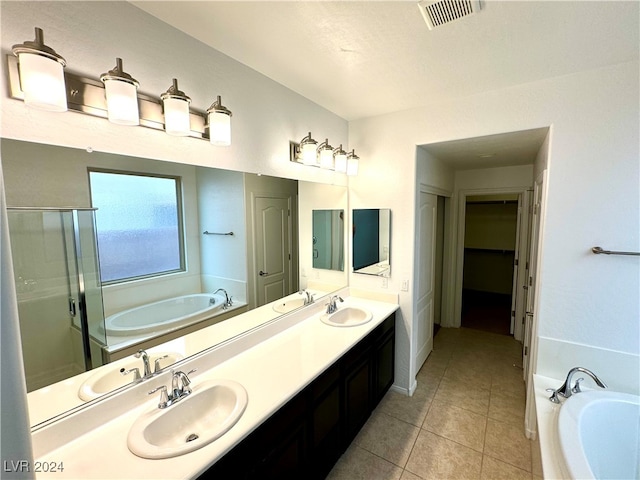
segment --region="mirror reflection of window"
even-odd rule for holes
[[[313,268],[342,271],[344,270],[344,210],[313,210],[312,215],[312,249],[313,253],[312,264]]]
[[[109,283],[184,270],[180,201],[180,184],[178,178],[118,172],[89,171],[92,205],[97,208],[96,221],[102,283]]]
[[[387,209],[353,209],[353,272],[386,277],[390,277],[390,231],[391,211]]]

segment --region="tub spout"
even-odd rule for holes
[[[580,386],[580,382],[584,380],[583,378],[577,379],[574,386],[572,388],[571,384],[573,376],[578,372],[583,373],[591,377],[598,386],[602,388],[607,388],[606,384],[599,379],[594,373],[587,369],[582,367],[573,367],[568,373],[565,382],[556,390],[549,389],[549,391],[553,392],[549,399],[552,403],[561,403],[558,397],[569,398],[572,394],[581,392]]]
[[[218,293],[219,292],[223,292],[225,296],[225,301],[223,304],[223,309],[225,310],[229,307],[233,306],[233,304],[232,297],[228,295],[227,291],[222,288],[218,288],[214,293],[214,295]]]

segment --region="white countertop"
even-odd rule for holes
[[[40,430],[33,435],[34,453],[38,461],[63,462],[64,472],[36,474],[38,478],[75,479],[103,478],[120,479],[192,478],[198,476],[313,380],[398,308],[397,303],[389,303],[354,297],[344,297],[349,293],[346,289],[339,293],[346,299],[338,308],[348,305],[360,306],[372,312],[374,318],[366,324],[353,327],[334,327],[322,323],[319,318],[324,311],[324,305],[319,302],[292,313],[180,364],[182,370],[199,369],[191,376],[193,392],[197,392],[199,383],[213,379],[231,379],[243,385],[249,398],[246,410],[236,425],[222,437],[198,450],[178,457],[156,460],[143,459],[130,452],[127,447],[127,435],[133,423],[140,415],[157,407],[158,395],[147,396],[146,392],[156,386],[170,383],[170,373],[163,374],[94,404],[79,412]]]

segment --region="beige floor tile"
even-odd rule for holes
[[[402,473],[402,469],[395,465],[353,444],[352,444],[342,456],[328,475],[327,480],[399,480]]]
[[[467,479],[478,479],[481,471],[482,454],[464,446],[424,430],[419,435],[405,469],[425,479],[437,479],[441,480],[450,479],[460,480]]]
[[[376,410],[384,413],[420,428],[427,414],[431,404],[431,397],[417,389],[413,396],[409,397],[405,395],[396,392],[390,391],[384,396]]]
[[[400,480],[423,480],[422,477],[421,477],[410,472],[406,470],[404,470],[400,478]]]
[[[495,459],[489,456],[484,455],[480,480],[532,480],[532,475],[531,473]]]
[[[489,411],[488,416],[493,419],[505,422],[518,427],[523,427],[524,423],[525,407],[525,397],[524,392],[517,393],[512,391],[499,389],[492,389],[490,399]]]
[[[434,400],[453,405],[483,415],[487,415],[489,406],[490,391],[478,386],[443,377],[436,393]]]
[[[530,441],[524,436],[524,428],[515,426],[489,418],[487,422],[485,441],[484,453],[494,458],[510,464],[531,473],[532,464],[531,459],[531,450]]]
[[[372,415],[354,440],[354,443],[372,453],[401,467],[404,467],[420,430],[418,427],[409,424],[396,418],[392,417],[381,411],[376,410]]]
[[[471,448],[482,453],[483,449],[487,417],[461,408],[436,401],[434,401],[422,427],[431,432]]]

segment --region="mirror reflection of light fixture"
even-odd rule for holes
[[[177,79],[174,78],[172,86],[164,93],[160,95],[163,103],[165,126],[165,133],[176,136],[188,136],[190,133],[190,119],[189,106],[191,99],[183,92],[179,90]]]
[[[346,173],[347,171],[347,152],[343,150],[342,143],[340,146],[333,151],[335,162],[335,172]]]
[[[51,48],[44,44],[43,30],[35,27],[35,41],[26,41],[22,44],[14,45],[11,52],[18,57],[21,87],[24,94],[24,100],[27,105],[37,108],[50,111],[63,112],[67,110],[67,102],[66,89],[63,69],[66,65],[66,61]]]
[[[303,138],[300,142],[300,150],[302,161],[305,165],[317,165],[317,150],[316,148],[318,143],[311,136],[311,131],[309,134]]]
[[[333,148],[328,142],[328,139],[324,139],[326,140],[318,146],[316,151],[319,158],[320,167],[326,169],[334,169]]]
[[[231,143],[231,127],[230,120],[232,115],[231,111],[222,105],[221,100],[221,96],[217,96],[217,100],[211,105],[207,111],[209,131],[210,143],[214,145],[223,146],[229,146]]]
[[[132,76],[122,70],[122,59],[116,57],[116,66],[111,70],[101,75],[100,80],[104,83],[107,106],[108,118],[110,122],[122,125],[140,125],[137,92],[139,84]]]
[[[359,162],[359,157],[355,154],[355,150],[352,150],[347,156],[347,168],[346,173],[350,176],[354,176],[358,174]]]

